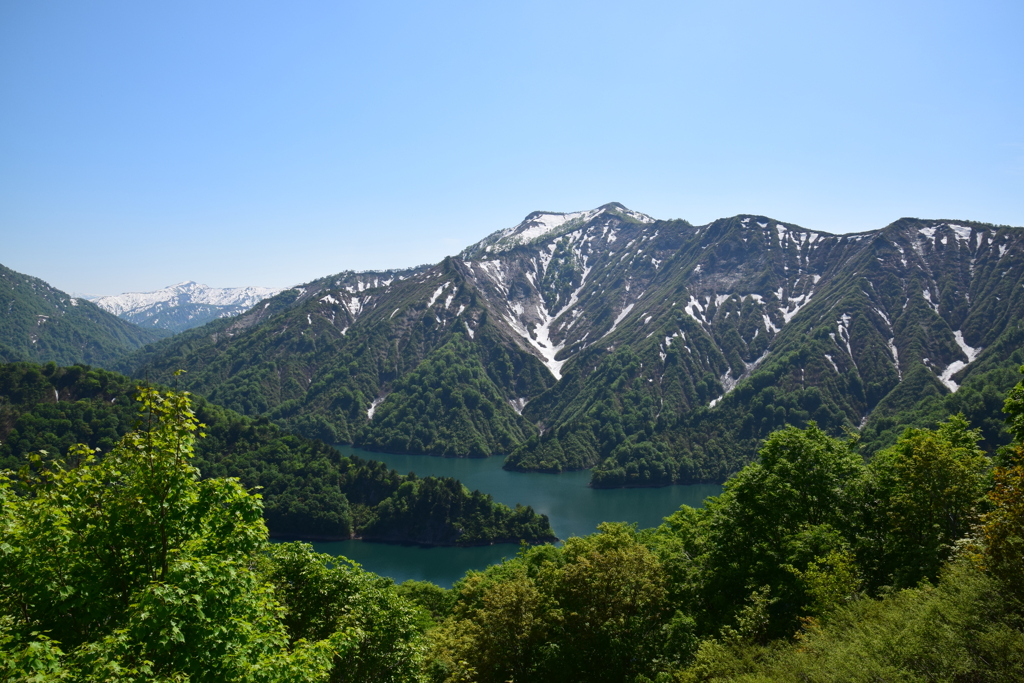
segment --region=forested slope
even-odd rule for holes
[[[478,492],[469,492],[458,480],[403,476],[378,462],[342,456],[335,449],[322,443],[287,433],[264,418],[254,420],[196,397],[193,404],[206,436],[198,440],[194,463],[204,477],[238,477],[246,487],[261,487],[267,524],[274,536],[305,538],[359,538],[441,545],[467,545],[498,542],[540,542],[554,539],[546,518],[537,515],[528,507],[509,508]],[[73,444],[83,443],[104,453],[137,424],[136,381],[114,373],[80,366],[62,367],[20,363],[0,365],[0,468],[19,469],[30,452],[46,450],[46,461],[61,457]]]
[[[878,230],[840,236],[756,215],[742,215],[696,226],[681,220],[658,220],[613,203],[594,210],[569,214],[534,212],[518,225],[495,233],[438,264],[401,271],[340,273],[280,294],[234,320],[220,321],[150,346],[124,361],[131,374],[167,379],[176,368],[188,369],[187,388],[248,415],[263,415],[304,435],[384,449],[461,456],[508,454],[507,468],[553,472],[592,467],[594,486],[653,486],[675,482],[722,481],[752,460],[766,435],[787,424],[806,426],[812,420],[833,437],[860,428],[870,449],[891,445],[905,425],[931,426],[952,408],[980,420],[987,449],[1008,438],[988,416],[994,400],[1012,385],[1024,340],[1024,230],[969,221],[904,219]]]
[[[118,357],[147,343],[166,336],[166,332],[144,330],[109,313],[87,300],[70,296],[37,278],[21,274],[0,265],[0,357],[0,361],[8,362],[21,360],[40,362],[52,361],[61,364],[88,363],[112,366]]]

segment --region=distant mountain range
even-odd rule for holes
[[[191,281],[187,281],[152,292],[135,292],[95,298],[94,303],[109,312],[144,328],[166,330],[173,333],[200,326],[215,319],[234,316],[247,310],[260,301],[276,294],[282,290],[262,287],[214,288]]]
[[[599,487],[724,479],[752,457],[761,438],[786,423],[801,425],[813,420],[832,433],[860,428],[861,439],[876,445],[890,440],[908,424],[924,424],[954,408],[982,420],[989,447],[1002,438],[1001,425],[984,416],[988,401],[1014,384],[1024,345],[1024,230],[969,221],[902,219],[880,230],[838,236],[757,215],[742,215],[695,227],[684,220],[660,221],[615,203],[573,214],[537,212],[436,265],[393,271],[339,273],[278,294],[235,318],[218,320],[144,348],[121,363],[124,370],[161,379],[184,367],[189,388],[242,413],[261,414],[310,436],[385,450],[471,456],[511,453],[506,467],[547,471],[594,467],[593,483]]]

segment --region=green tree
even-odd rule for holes
[[[984,554],[983,565],[1003,583],[1004,590],[1018,611],[1024,610],[1024,379],[1009,392],[1003,410],[1007,415],[1007,423],[1014,436],[1014,442],[1005,455],[1008,464],[995,468],[993,488],[988,494],[993,509],[983,517]]]
[[[773,433],[761,449],[759,462],[749,465],[726,484],[726,491],[716,500],[710,500],[701,517],[706,536],[700,561],[702,575],[699,592],[703,599],[701,607],[709,630],[724,626],[739,615],[746,605],[764,603],[769,619],[759,637],[776,637],[794,631],[813,598],[808,592],[809,586],[798,578],[813,563],[819,563],[832,553],[847,551],[854,532],[854,514],[858,507],[865,467],[853,443],[832,438],[813,425],[803,430],[792,427]],[[765,601],[765,586],[771,594],[771,603]]]
[[[949,557],[956,541],[966,536],[981,516],[985,497],[985,478],[990,466],[989,458],[976,446],[980,437],[977,430],[972,430],[961,415],[952,416],[935,430],[908,429],[895,445],[878,453],[870,464],[869,497],[875,500],[868,526],[869,536],[873,537],[862,553],[873,574],[874,585],[890,584],[900,587],[914,586],[923,579],[935,580],[942,565]]]
[[[352,647],[335,656],[329,680],[333,682],[350,682],[403,683],[418,679],[422,656],[421,636],[416,627],[416,612],[413,606],[399,595],[392,581],[363,570],[348,560],[314,552],[309,544],[301,543],[272,544],[264,555],[261,574],[274,587],[275,595],[285,609],[284,621],[291,643],[324,640],[339,632],[352,634]]]
[[[71,680],[312,681],[325,678],[333,655],[351,650],[357,641],[349,631],[336,632],[317,642],[289,642],[273,589],[253,572],[253,563],[267,541],[259,497],[250,494],[233,479],[202,480],[190,461],[198,426],[186,395],[145,390],[140,393],[145,428],[124,437],[101,461],[83,447],[68,456],[81,464],[68,470],[58,464],[35,475],[26,467],[17,483],[10,472],[0,477],[0,642],[8,680],[40,675]]]

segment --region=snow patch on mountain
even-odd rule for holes
[[[179,331],[200,325],[218,318],[238,315],[248,310],[260,301],[275,295],[283,290],[264,287],[213,288],[192,281],[188,281],[151,292],[131,292],[91,299],[101,308],[121,318],[142,326]]]
[[[260,301],[273,296],[283,290],[263,287],[213,288],[192,281],[188,281],[151,292],[132,292],[96,298],[92,301],[105,310],[121,317],[161,304],[168,306],[179,306],[185,304],[203,304],[217,306],[241,307],[247,310]]]
[[[949,364],[939,377],[940,381],[952,392],[956,392],[959,388],[957,383],[952,380],[952,376],[964,368],[975,360],[981,352],[982,348],[975,348],[967,345],[963,337],[962,331],[958,330],[954,332],[954,338],[961,350],[968,359],[966,363],[960,360],[956,360]]]

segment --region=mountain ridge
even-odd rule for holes
[[[451,455],[504,453],[502,438],[481,432],[483,411],[499,410],[495,395],[529,422],[527,431],[509,456],[507,467],[547,471],[594,467],[594,485],[651,485],[681,481],[720,480],[746,463],[770,428],[814,420],[833,433],[864,427],[879,439],[891,439],[891,429],[870,424],[877,405],[912,406],[901,392],[944,400],[952,391],[1014,362],[1014,344],[1024,312],[1024,230],[975,222],[904,218],[877,230],[838,235],[748,213],[695,226],[684,220],[660,221],[613,202],[583,213],[532,212],[518,225],[496,232],[439,263],[405,270],[338,273],[284,292],[229,322],[220,321],[150,347],[132,358],[129,369],[160,376],[174,366],[189,369],[191,386],[238,410],[260,413],[310,435],[411,452],[426,442]],[[488,385],[468,394],[456,386],[439,388],[441,404],[401,386],[401,380],[449,342],[462,345],[432,377],[476,377]],[[404,436],[375,419],[384,414],[421,436]]]
[[[251,308],[261,301],[284,290],[254,286],[227,288],[212,288],[194,281],[187,281],[150,292],[132,292],[94,298],[94,303],[109,312],[144,328],[152,328],[177,332],[196,327],[218,318],[235,316]]]

